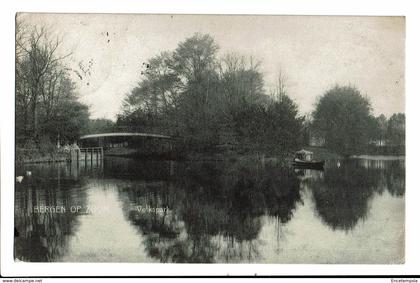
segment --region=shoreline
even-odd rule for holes
[[[149,156],[146,158],[131,156],[116,156],[121,157],[132,158],[142,160],[166,160],[181,161],[224,162],[233,162],[243,160],[263,160],[269,162],[281,162],[287,164],[293,160],[293,153],[267,153],[257,152],[237,153],[233,151],[229,152],[222,152],[212,153],[198,152],[190,153],[181,157],[168,159],[157,156],[153,158]],[[43,154],[39,152],[28,153],[23,150],[17,150],[15,156],[15,164],[29,164],[52,163],[57,163],[70,162],[70,154],[63,152],[56,152],[47,154]],[[334,160],[345,159],[345,157],[321,147],[305,146],[301,148],[314,152],[315,159],[322,160]],[[405,155],[363,154],[352,155],[348,158],[360,159],[383,160],[401,160],[405,159]]]

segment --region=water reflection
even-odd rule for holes
[[[188,163],[178,167],[177,175],[183,178],[174,177],[172,181],[162,184],[133,184],[120,190],[121,197],[124,201],[126,214],[131,223],[137,227],[146,238],[145,246],[151,256],[163,262],[214,262],[215,253],[224,253],[226,261],[258,258],[258,244],[256,240],[263,224],[260,218],[266,214],[275,217],[284,223],[290,220],[297,202],[300,201],[299,184],[293,170],[274,166],[267,166],[264,170],[247,167],[243,165],[222,163]],[[140,212],[134,208],[139,207],[169,207],[169,213],[165,212],[161,214]],[[227,243],[221,252],[220,240]],[[222,238],[216,241],[215,237]]]
[[[361,220],[363,221],[368,216],[369,208],[369,203],[374,193],[382,193],[386,188],[392,195],[401,196],[404,194],[405,185],[404,170],[404,163],[400,160],[372,160],[362,159],[360,160],[347,160],[341,161],[341,166],[329,166],[323,175],[323,178],[313,178],[306,182],[306,186],[311,190],[317,213],[324,222],[333,229],[350,230]]]
[[[71,165],[34,165],[17,168],[17,173],[29,170],[33,172],[32,177],[16,184],[15,226],[19,233],[15,240],[15,254],[18,259],[28,261],[115,261],[138,262],[299,262],[327,262],[319,250],[310,251],[315,244],[308,238],[298,237],[302,232],[311,229],[319,235],[326,233],[324,226],[331,230],[328,248],[341,231],[346,232],[348,244],[355,239],[349,232],[353,231],[369,238],[375,237],[359,224],[374,218],[382,213],[375,208],[374,217],[370,214],[373,199],[388,201],[390,205],[399,206],[398,202],[404,195],[405,185],[404,160],[353,160],[327,163],[325,171],[299,170],[282,166],[275,161],[262,163],[249,160],[234,162],[143,162],[121,158],[107,158],[104,163]],[[66,213],[38,213],[33,207],[67,207]],[[403,227],[404,219],[397,213],[393,222]],[[106,211],[86,211],[86,207],[108,207]],[[395,261],[395,256],[379,256],[380,261]],[[394,247],[400,235],[386,239]],[[68,208],[77,206],[83,209],[72,213]],[[337,250],[339,256],[343,251]]]
[[[85,204],[85,192],[81,187],[81,183],[74,180],[69,169],[64,166],[28,166],[32,171],[34,176],[46,173],[47,178],[31,177],[25,177],[22,183],[17,183],[15,187],[15,227],[18,237],[15,237],[15,256],[21,260],[39,262],[54,261],[62,255],[66,253],[68,240],[74,233],[77,228],[77,214],[69,212],[71,207],[79,206]]]

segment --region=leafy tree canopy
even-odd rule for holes
[[[327,91],[319,100],[313,113],[313,125],[317,132],[325,138],[326,146],[335,152],[347,155],[363,152],[371,139],[372,121],[371,108],[370,103],[366,97],[362,96],[359,90],[353,87],[347,86],[337,86]]]

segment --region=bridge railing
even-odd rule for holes
[[[74,162],[84,161],[85,162],[92,162],[94,161],[99,162],[103,160],[104,154],[103,147],[87,147],[85,148],[81,148],[78,150],[72,150],[71,153],[71,161]]]

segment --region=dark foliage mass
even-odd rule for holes
[[[297,106],[285,93],[275,99],[265,93],[263,76],[259,69],[259,63],[253,58],[248,58],[235,54],[229,54],[221,58],[217,56],[218,46],[210,35],[196,34],[179,44],[173,52],[164,52],[148,61],[143,72],[144,77],[139,83],[125,98],[125,104],[117,120],[117,127],[127,127],[133,129],[141,128],[156,132],[163,132],[182,139],[183,143],[189,150],[204,151],[217,149],[236,148],[276,151],[280,152],[296,148],[301,144],[303,118],[299,117]]]

